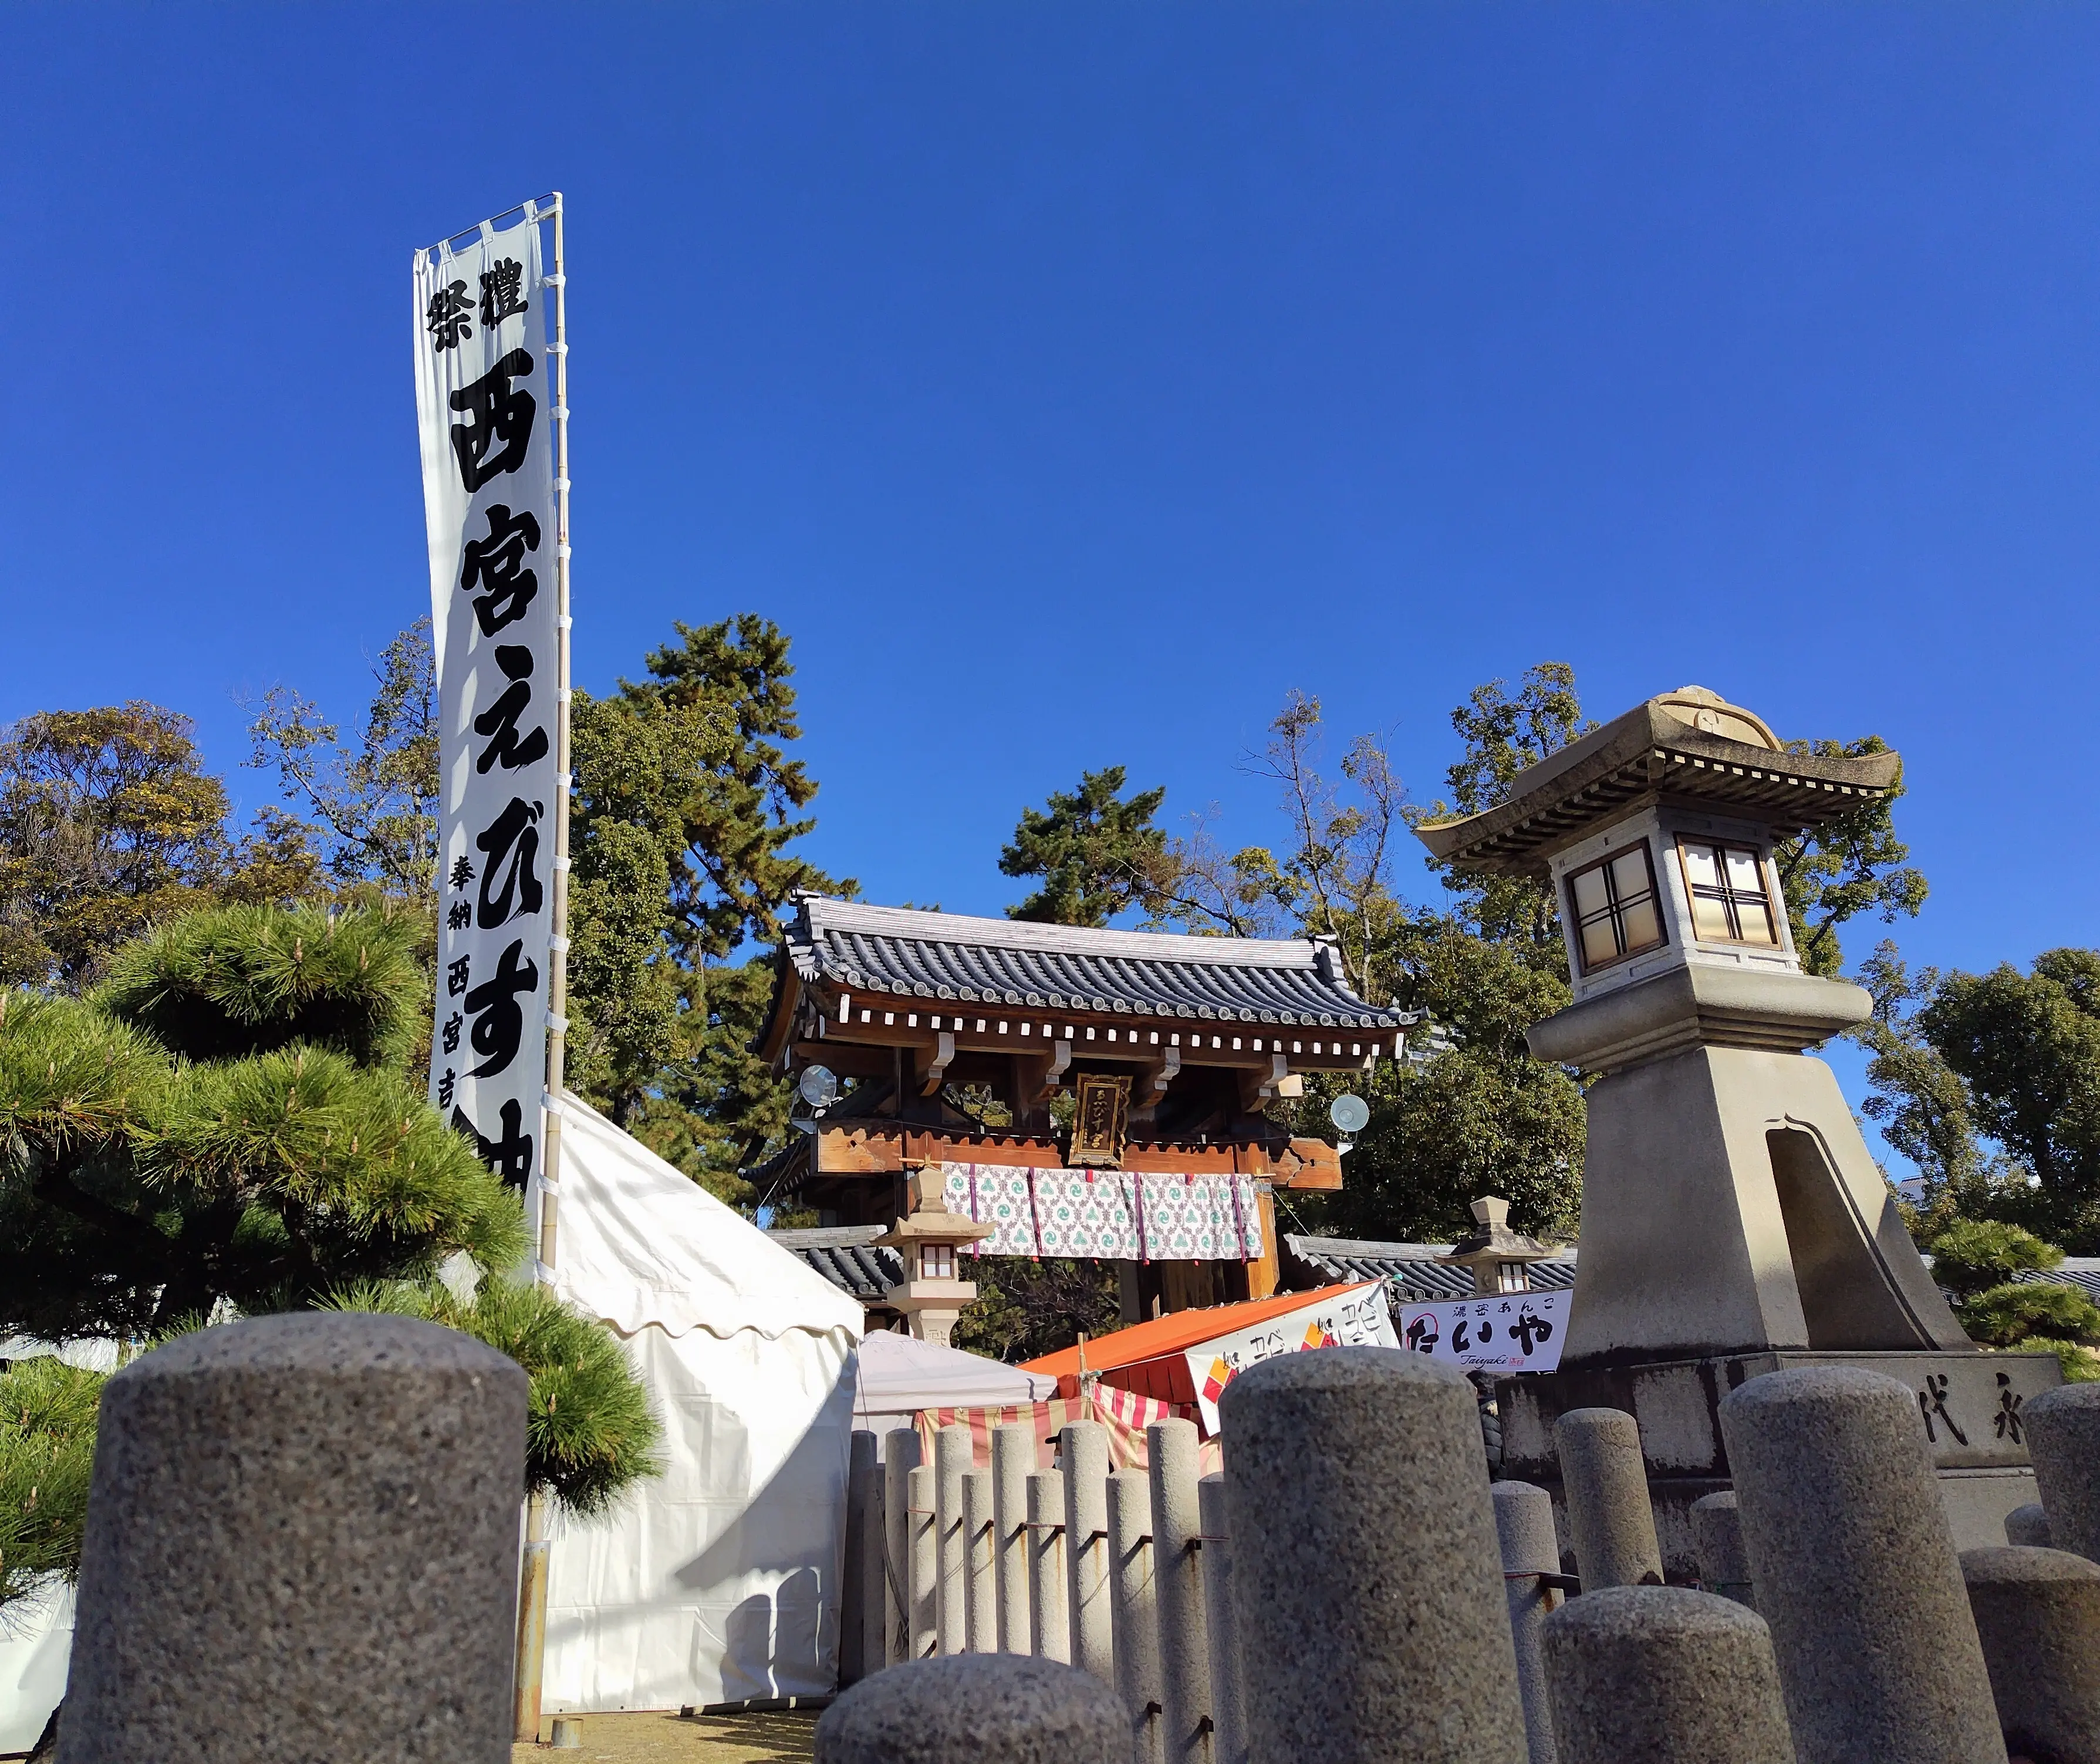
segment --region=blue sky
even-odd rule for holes
[[[1290,689],[1321,695],[1336,736],[1383,730],[1417,794],[1433,798],[1455,748],[1447,712],[1476,682],[1549,657],[1572,661],[1595,715],[1693,680],[1757,708],[1786,735],[1882,734],[1910,765],[1900,822],[1934,893],[1901,941],[1917,959],[1974,968],[2093,937],[2093,695],[2100,253],[2100,11],[2045,7],[1126,5],[11,7],[0,17],[0,320],[8,340],[0,437],[6,644],[0,715],[144,696],[192,714],[214,765],[242,758],[240,695],[282,681],[351,713],[371,655],[427,602],[412,403],[408,265],[412,248],[550,187],[569,196],[578,683],[603,688],[683,620],[759,610],[794,636],[821,822],[812,854],[877,898],[995,912],[1019,892],[995,867],[1019,807],[1110,762],[1168,789],[1170,816],[1217,803],[1229,843],[1278,838],[1264,787],[1237,765]]]

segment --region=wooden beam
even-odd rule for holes
[[[1162,1049],[1157,1061],[1147,1065],[1133,1088],[1131,1107],[1133,1113],[1154,1107],[1164,1097],[1172,1081],[1182,1069],[1181,1050],[1171,1045]]]
[[[1055,1096],[1061,1087],[1063,1075],[1070,1065],[1073,1056],[1073,1044],[1070,1040],[1060,1039],[1055,1042],[1052,1058],[1044,1069],[1042,1089],[1037,1100],[1045,1101]]]
[[[938,1040],[921,1084],[921,1095],[929,1096],[938,1095],[944,1081],[946,1072],[955,1057],[956,1043],[955,1033],[946,1030],[938,1031]]]

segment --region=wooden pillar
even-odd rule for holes
[[[1265,1183],[1257,1189],[1263,1246],[1263,1255],[1246,1264],[1247,1295],[1251,1300],[1264,1299],[1276,1294],[1280,1281],[1280,1246],[1277,1233],[1277,1211],[1272,1193]]]

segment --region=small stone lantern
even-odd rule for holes
[[[1529,1263],[1549,1258],[1552,1251],[1533,1237],[1514,1231],[1508,1227],[1509,1202],[1489,1196],[1474,1202],[1470,1209],[1481,1228],[1456,1242],[1450,1251],[1435,1259],[1438,1262],[1470,1268],[1477,1296],[1493,1296],[1530,1291]]]
[[[978,1295],[976,1284],[960,1278],[960,1258],[964,1247],[995,1235],[993,1228],[947,1209],[945,1196],[946,1169],[936,1164],[912,1172],[908,1180],[911,1211],[874,1243],[900,1250],[905,1279],[889,1290],[885,1303],[905,1316],[911,1335],[942,1347],[949,1346],[960,1311]]]

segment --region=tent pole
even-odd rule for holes
[[[563,197],[556,191],[551,203],[553,231],[554,347],[556,535],[554,584],[557,620],[556,766],[544,1125],[536,1279],[549,1279],[555,1263],[566,1032],[571,735],[571,725],[570,505]],[[537,1744],[540,1717],[549,1565],[545,1495],[536,1489],[527,1497],[519,1587],[517,1650],[514,1673],[514,1741]]]

